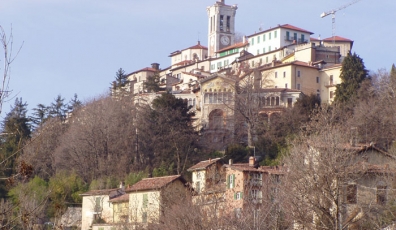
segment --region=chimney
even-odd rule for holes
[[[125,188],[124,182],[121,181],[119,187],[121,190],[124,190]]]
[[[250,167],[254,167],[255,165],[255,159],[252,155],[250,158],[249,156],[249,165]]]
[[[161,64],[157,63],[153,63],[151,64],[152,68],[153,68],[157,70],[159,70],[159,65]]]
[[[233,160],[231,159],[229,159],[229,165],[232,165],[233,164]]]

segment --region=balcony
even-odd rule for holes
[[[307,39],[297,38],[298,37],[285,36],[285,41],[293,42],[293,43],[297,42],[299,44],[303,43],[307,43],[308,41]]]

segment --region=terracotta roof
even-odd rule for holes
[[[255,168],[251,166],[250,167],[248,163],[235,163],[237,164],[227,165],[223,165],[226,167],[236,170],[246,172],[260,172],[274,174],[283,174],[285,170],[281,170],[285,167],[277,166],[261,166],[257,168]]]
[[[342,37],[338,36],[334,36],[336,42],[337,41],[350,42],[354,42],[352,40]],[[325,39],[323,39],[323,41],[327,41],[328,42],[333,41],[333,36]]]
[[[313,37],[310,37],[310,41],[319,41],[321,40]]]
[[[180,176],[182,175],[173,175],[171,176],[148,178],[143,179],[130,187],[131,188],[126,189],[126,192],[130,192],[146,190],[157,190],[162,188],[174,181],[180,179],[184,183],[186,183],[184,179]]]
[[[129,200],[129,194],[124,194],[122,195],[117,197],[109,200],[109,202],[115,203],[128,202]]]
[[[258,32],[248,36],[246,37],[250,37],[254,36],[274,30],[278,28],[282,28],[298,31],[307,33],[312,34],[314,33],[307,30],[300,28],[289,24],[285,24],[283,25],[279,25],[276,27],[271,28],[263,31]]]
[[[114,188],[116,189],[111,189],[95,190],[91,190],[86,192],[82,194],[79,195],[83,196],[87,196],[104,195],[108,195],[112,192],[118,190],[118,188]]]
[[[189,65],[195,63],[194,61],[190,60],[186,60],[173,64],[175,65],[182,66]]]
[[[155,72],[159,70],[150,67],[146,67],[146,68],[141,69],[133,72],[129,74],[127,74],[127,76],[140,72],[144,71]]]
[[[192,172],[193,171],[205,169],[209,166],[220,160],[222,158],[214,158],[216,159],[211,159],[203,161],[200,162],[193,166],[186,170]]]
[[[198,43],[195,45],[188,48],[182,50],[195,49],[203,49],[207,50],[208,48],[204,46],[201,45],[199,40]]]
[[[236,48],[240,48],[245,46],[248,45],[248,42],[242,43],[244,42],[239,42],[241,43],[237,43],[233,45],[229,46],[218,51],[216,52],[218,53],[228,50]]]
[[[178,50],[173,52],[169,55],[169,57],[182,53],[180,52],[182,51]]]
[[[278,27],[283,28],[299,31],[301,32],[305,32],[308,33],[313,34],[313,33],[309,31],[295,26],[289,24],[285,24]]]

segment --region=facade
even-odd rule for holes
[[[143,179],[125,190],[129,197],[129,223],[133,225],[146,225],[151,223],[155,224],[160,220],[162,211],[165,206],[180,201],[186,196],[187,192],[186,181],[179,175],[172,176],[169,176]]]
[[[123,195],[125,192],[123,187],[115,189],[95,190],[89,191],[85,193],[81,194],[82,198],[82,218],[81,229],[84,230],[92,229],[93,225],[100,223],[113,223],[113,204],[109,202],[109,200],[119,196]]]

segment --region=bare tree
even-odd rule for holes
[[[12,92],[9,88],[10,77],[11,73],[11,65],[19,53],[20,49],[21,51],[22,45],[17,51],[15,55],[13,52],[13,38],[12,29],[8,37],[2,26],[0,26],[0,41],[3,51],[4,54],[3,59],[3,74],[1,83],[0,88],[0,115],[2,111],[2,106],[5,101],[10,97]]]

